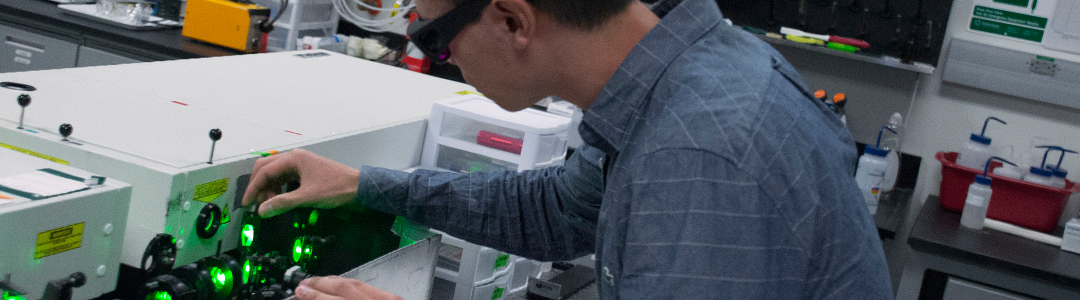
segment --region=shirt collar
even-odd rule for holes
[[[616,72],[603,88],[598,96],[585,112],[579,130],[585,142],[606,152],[617,152],[623,148],[629,137],[631,126],[649,97],[653,87],[673,60],[722,20],[722,16],[714,0],[668,0],[654,5],[653,10],[661,19],[660,23],[642,38],[623,61]]]

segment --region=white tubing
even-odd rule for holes
[[[1062,242],[1062,238],[1040,232],[1035,231],[1024,228],[1003,222],[987,218],[985,221],[984,227],[1026,238],[1058,247],[1061,247]]]
[[[369,12],[358,9],[357,4],[368,9],[390,14],[405,14],[416,5],[413,1],[407,1],[408,4],[397,8],[381,8],[372,6],[365,3],[360,0],[334,0],[333,3],[340,16],[347,21],[356,25],[362,29],[373,32],[384,32],[398,29],[407,25],[408,21],[398,16],[394,16],[379,20],[372,20],[372,16]]]

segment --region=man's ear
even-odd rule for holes
[[[523,49],[535,36],[537,32],[538,12],[535,7],[530,4],[525,0],[493,0],[492,6],[500,30],[510,35],[513,41],[514,48],[519,49]]]

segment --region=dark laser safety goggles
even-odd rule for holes
[[[489,4],[491,0],[472,0],[462,4],[441,16],[431,20],[417,19],[410,24],[407,30],[407,34],[412,43],[416,45],[424,54],[436,62],[444,64],[450,57],[449,45],[464,27],[478,20],[484,8]]]

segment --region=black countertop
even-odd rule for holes
[[[879,237],[883,239],[894,239],[897,231],[906,217],[910,200],[913,194],[913,190],[908,188],[898,188],[889,192],[881,194],[878,209],[874,216],[874,221],[879,233]]]
[[[0,4],[0,24],[44,35],[137,59],[151,61],[231,55],[243,53],[231,49],[196,41],[182,36],[180,28],[144,31],[134,31],[72,16],[56,6],[56,3],[42,0],[2,0]]]
[[[988,229],[973,230],[960,226],[961,214],[942,209],[938,196],[930,196],[921,209],[908,241],[913,249],[920,252],[930,253],[969,263],[995,267],[1017,273],[1055,282],[1067,286],[1080,286],[1080,255],[1060,250],[1060,248],[1002,232]]]

